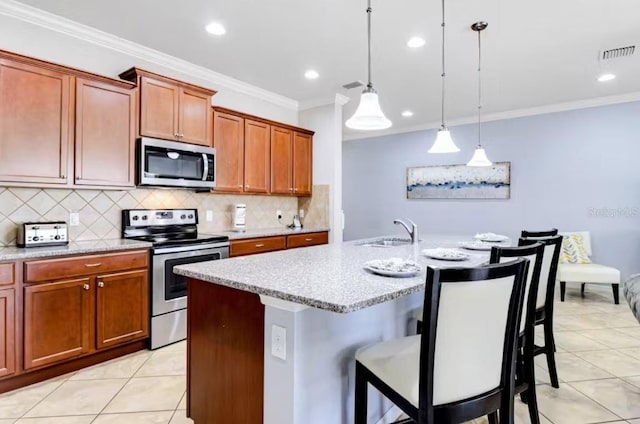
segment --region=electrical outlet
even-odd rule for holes
[[[299,216],[300,218],[304,218],[305,214],[305,213],[304,209],[300,208],[302,209],[299,209]]]
[[[209,222],[213,221],[213,214],[212,210],[207,210],[206,213],[206,221]]]
[[[279,221],[282,217],[282,212],[281,210],[277,210],[276,213],[277,218]]]
[[[286,360],[286,328],[275,325],[272,325],[271,338],[271,352],[272,356],[282,359],[282,360]]]
[[[77,212],[71,212],[69,215],[69,225],[72,226],[79,226],[80,224],[80,214]]]

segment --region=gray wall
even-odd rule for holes
[[[406,167],[465,163],[471,156],[476,141],[476,125],[467,125],[451,128],[452,134],[462,152],[448,155],[429,155],[427,151],[435,138],[435,130],[418,132],[345,142],[343,153],[343,205],[345,216],[345,240],[395,233],[401,230],[391,223],[395,217],[409,217],[417,222],[424,237],[429,233],[448,233],[469,236],[479,232],[491,231],[516,237],[521,229],[541,229],[556,227],[563,231],[589,230],[592,234],[594,261],[620,268],[624,277],[640,270],[640,102],[623,104],[483,123],[483,141],[491,161],[510,161],[512,173],[511,200],[406,200]]]

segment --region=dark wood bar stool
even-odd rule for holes
[[[359,349],[356,354],[355,424],[366,424],[368,414],[367,395],[369,383],[401,409],[417,424],[435,424],[460,423],[498,412],[502,424],[512,424],[514,420],[515,364],[519,324],[522,311],[528,260],[518,259],[509,263],[488,265],[476,268],[428,269],[424,302],[424,321],[422,334],[375,344]]]
[[[521,237],[524,238],[529,238],[548,237],[557,236],[558,234],[558,229],[553,228],[553,229],[542,231],[533,231],[523,230],[521,233]]]
[[[534,356],[545,354],[547,361],[551,384],[555,388],[559,388],[559,384],[555,359],[555,341],[553,333],[553,316],[554,298],[558,263],[563,236],[552,236],[554,237],[527,239],[520,237],[519,246],[529,246],[539,242],[544,245],[544,252],[536,303],[536,309],[535,326],[543,325],[544,335],[544,346],[535,346],[534,352]]]
[[[493,247],[491,251],[490,263],[503,263],[512,261],[516,258],[524,258],[529,260],[529,266],[525,282],[524,303],[522,317],[520,321],[516,370],[515,392],[520,394],[527,403],[531,424],[540,424],[535,384],[534,343],[537,295],[545,246],[539,242],[532,245],[517,247]],[[496,422],[496,415],[490,417],[490,422]]]

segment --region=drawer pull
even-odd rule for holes
[[[89,264],[85,264],[85,267],[88,268],[93,268],[98,267],[102,265],[102,263],[93,263]]]
[[[100,281],[99,283],[98,281],[98,286],[99,288],[103,288],[104,286],[104,282]]]
[[[90,285],[88,284],[84,284],[83,287],[84,290],[88,290],[90,289]]]
[[[256,248],[260,248],[266,246],[262,243],[257,244],[255,246]]]
[[[305,241],[310,242],[314,240],[311,238],[306,238]]]

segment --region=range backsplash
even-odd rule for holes
[[[236,203],[243,203],[247,205],[246,223],[248,228],[270,228],[279,226],[276,216],[276,210],[281,210],[283,214],[282,223],[290,224],[294,215],[302,207],[305,211],[304,225],[328,227],[329,205],[329,185],[315,185],[313,189],[313,197],[300,199],[289,197],[246,195],[232,195],[197,193],[187,190],[139,189],[119,191],[21,188],[13,187],[0,187],[0,246],[14,245],[16,240],[16,231],[19,223],[35,221],[68,221],[70,212],[80,212],[80,226],[69,226],[71,241],[121,238],[121,211],[125,209],[146,208],[198,208],[200,220],[199,231],[204,233],[226,230],[232,228],[232,206]],[[207,209],[213,211],[213,221],[207,222],[205,218]]]

